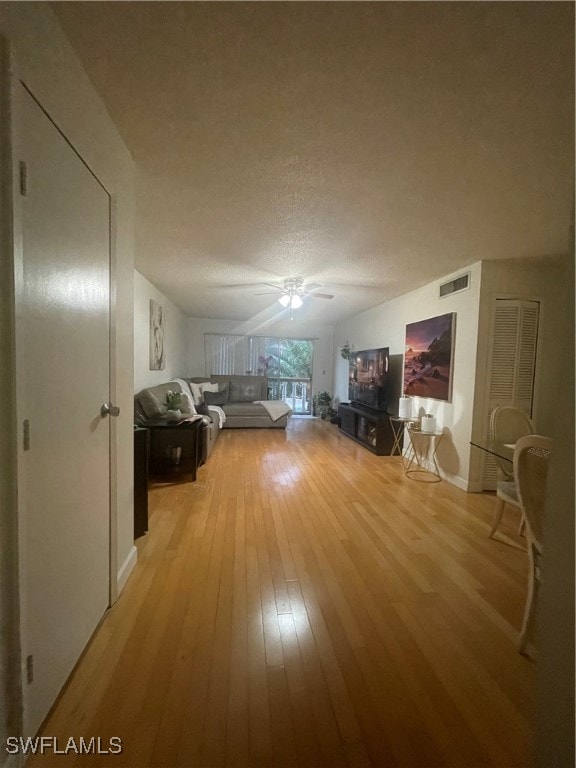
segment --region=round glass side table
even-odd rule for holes
[[[393,437],[393,444],[390,454],[391,456],[400,455],[405,462],[410,461],[410,455],[406,456],[403,453],[403,440],[406,428],[413,422],[413,418],[407,418],[389,415],[389,419]]]
[[[436,453],[445,433],[439,431],[431,432],[426,432],[409,427],[407,429],[412,450],[412,455],[406,470],[406,475],[412,479],[422,482],[441,482],[441,477],[436,459]]]

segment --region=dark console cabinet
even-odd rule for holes
[[[136,539],[146,533],[148,529],[148,464],[149,442],[149,433],[147,429],[136,427],[134,430],[134,538]]]
[[[203,423],[201,419],[190,422],[184,419],[179,422],[173,423],[161,419],[144,422],[150,433],[149,474],[150,478],[159,479],[166,481],[185,479],[196,480],[196,471],[202,460],[202,435]]]
[[[374,410],[364,406],[349,404],[340,404],[338,414],[340,418],[340,430],[349,437],[378,455],[390,455],[394,444],[394,435],[390,424],[389,415],[385,412]]]

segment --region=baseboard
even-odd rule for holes
[[[460,489],[467,492],[470,491],[469,484],[466,480],[458,476],[446,476],[441,471],[443,479]]]
[[[136,566],[138,553],[137,548],[133,545],[130,550],[117,575],[117,596],[119,596],[127,582],[129,577]]]
[[[450,475],[446,474],[440,467],[440,474],[442,479],[451,484],[466,492],[471,492],[476,489],[471,487],[469,482],[460,476]],[[431,472],[435,472],[434,464],[430,460],[424,459],[422,462],[422,468]],[[403,454],[404,459],[408,461],[410,460],[410,455],[407,448],[405,448]],[[418,467],[414,463],[412,468]]]
[[[486,490],[483,486],[483,481],[472,481],[468,483],[467,491],[471,493],[482,493]]]

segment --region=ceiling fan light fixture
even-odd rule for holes
[[[284,279],[283,286],[272,283],[266,283],[262,284],[276,290],[253,294],[256,295],[266,295],[270,293],[275,293],[279,290],[281,292],[278,300],[281,306],[292,311],[303,306],[305,296],[309,296],[313,298],[328,299],[334,298],[333,294],[317,293],[308,290],[302,277],[294,277]],[[308,288],[313,289],[321,287],[319,283],[309,283]]]
[[[293,285],[287,285],[285,292],[280,296],[278,300],[283,307],[292,309],[297,309],[301,307],[303,303],[301,296],[299,294],[297,286]]]
[[[301,307],[303,303],[302,299],[301,298],[298,294],[293,294],[295,295],[292,295],[289,302],[292,309],[297,309]]]

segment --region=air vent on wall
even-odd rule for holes
[[[469,289],[470,272],[468,272],[460,276],[452,279],[444,283],[440,284],[439,291],[439,296],[440,298]]]

